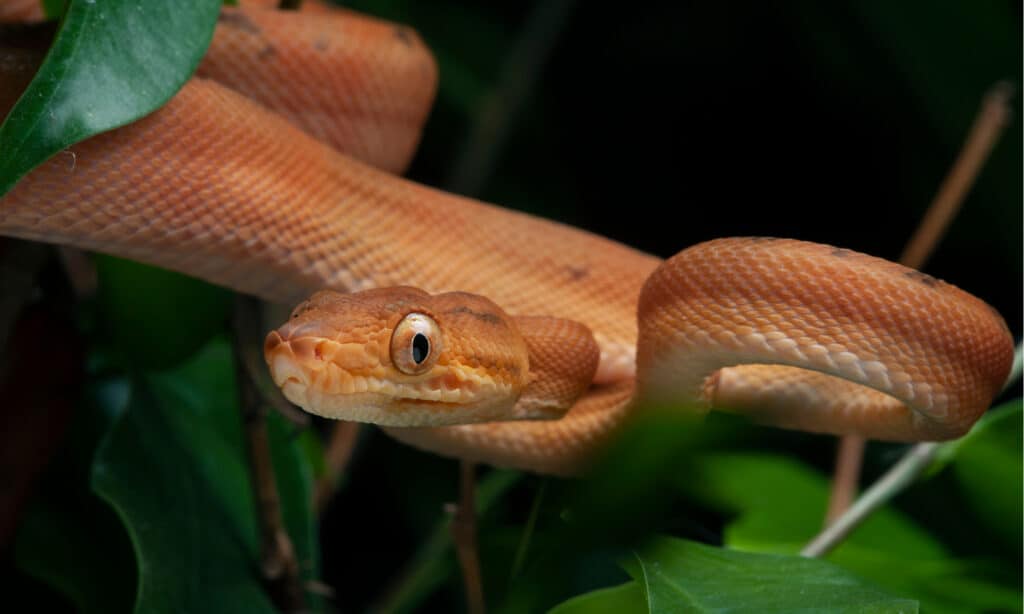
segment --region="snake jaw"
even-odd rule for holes
[[[273,380],[287,399],[308,412],[328,418],[358,421],[391,426],[436,426],[496,420],[519,393],[511,386],[496,382],[468,366],[455,362],[436,366],[423,374],[408,375],[382,363],[375,350],[376,343],[344,344],[323,337],[309,336],[310,331],[290,323],[268,334],[264,346],[264,354]],[[296,331],[305,336],[292,336]]]

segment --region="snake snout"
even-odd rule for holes
[[[297,358],[292,344],[276,331],[272,331],[265,339],[264,348],[264,357],[268,365],[272,378],[276,385],[284,390],[291,388],[304,388],[310,384],[307,370],[301,367]]]

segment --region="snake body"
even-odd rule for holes
[[[365,377],[390,377],[372,384],[379,393],[398,381],[381,343],[413,309],[436,314],[444,292],[473,293],[467,300],[515,328],[509,337],[486,352],[511,353],[499,360],[477,347],[450,345],[448,360],[476,366],[436,382],[435,399],[413,399],[419,410],[391,405],[389,414],[338,414],[339,400],[305,403],[316,412],[383,423],[397,439],[444,454],[549,473],[571,473],[581,469],[644,402],[678,403],[702,412],[713,406],[741,411],[772,425],[903,440],[951,438],[966,432],[998,391],[1012,361],[1012,340],[999,314],[965,292],[904,267],[846,250],[789,240],[722,239],[694,246],[665,261],[575,228],[438,191],[394,176],[409,160],[436,86],[436,65],[413,31],[348,13],[295,14],[226,8],[201,71],[167,105],[143,120],[72,146],[73,158],[57,156],[32,172],[0,200],[0,234],[94,249],[170,268],[273,301],[294,304],[323,288],[354,294],[350,300],[314,296],[299,319],[338,308],[333,327],[314,322],[323,356],[348,354],[334,346],[377,348],[373,367],[355,355]],[[296,324],[268,341],[268,360],[280,383],[302,383],[319,341],[292,341]],[[0,110],[6,110],[39,59],[30,52],[15,50],[0,57]],[[571,344],[521,332],[518,319],[528,317],[550,318],[571,329]],[[571,373],[560,399],[539,410],[529,381],[549,381],[548,372]],[[505,401],[479,404],[479,413],[447,405],[465,397],[459,383],[501,392]],[[352,313],[376,313],[372,343],[342,337]],[[371,387],[337,371],[329,380],[335,393],[367,394]],[[525,379],[505,386],[496,373],[516,366]],[[281,351],[308,362],[286,368]],[[438,326],[459,325],[437,315]]]

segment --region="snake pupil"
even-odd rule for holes
[[[422,363],[427,357],[430,350],[430,346],[428,338],[421,333],[417,333],[412,340],[412,356],[413,360],[417,365]]]

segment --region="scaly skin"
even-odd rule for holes
[[[74,157],[58,156],[31,173],[0,201],[0,233],[98,250],[174,269],[268,299],[294,304],[322,287],[348,292],[408,284],[432,293],[465,291],[485,296],[514,316],[552,316],[580,322],[594,332],[601,360],[588,392],[562,420],[387,429],[396,438],[440,453],[549,473],[580,471],[628,417],[636,398],[679,402],[703,412],[710,405],[729,404],[769,423],[822,431],[901,439],[950,438],[965,432],[989,404],[1010,367],[1013,344],[1001,318],[974,297],[890,263],[841,250],[799,242],[726,239],[693,247],[666,262],[580,230],[413,184],[341,154],[283,119],[274,109],[300,119],[308,130],[385,168],[403,168],[427,111],[406,103],[413,98],[427,105],[435,87],[435,68],[427,50],[410,32],[342,13],[336,27],[316,29],[326,18],[244,11],[222,21],[214,42],[238,50],[218,72],[208,60],[204,74],[241,77],[232,87],[260,97],[262,105],[209,79],[196,77],[162,109],[136,123],[71,147]],[[326,49],[345,59],[339,66],[279,57],[290,45],[274,43],[273,24],[285,19],[305,36],[301,45],[312,58]],[[10,105],[32,64],[21,55],[0,62],[0,106]],[[821,376],[794,371],[793,364],[831,373],[887,392],[909,407],[830,379],[822,394]],[[342,107],[339,128],[318,126],[334,100]],[[338,83],[344,92],[319,97],[314,91],[324,83]],[[291,107],[307,101],[317,110],[310,114]],[[818,407],[838,390],[845,400]],[[729,368],[739,362],[786,365]],[[399,138],[397,124],[413,133]],[[383,112],[371,111],[380,96]]]

